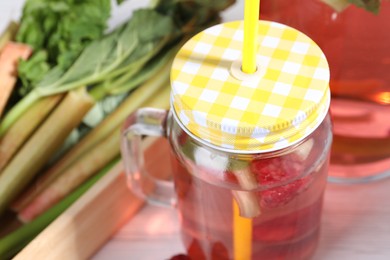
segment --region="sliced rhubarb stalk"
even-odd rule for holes
[[[295,153],[298,157],[300,161],[305,161],[308,157],[314,145],[314,140],[311,138],[300,145],[295,151]]]
[[[256,189],[258,187],[257,180],[251,171],[250,172],[249,165],[248,167],[241,169],[237,169],[233,171],[233,172],[239,183],[242,188],[248,191]]]
[[[236,200],[240,210],[240,216],[250,218],[254,217],[259,216],[261,212],[259,202],[257,196],[255,192],[251,191],[257,188],[258,186],[257,180],[254,175],[251,171],[248,162],[234,160],[230,160],[229,164],[229,168],[233,173],[237,179],[239,184],[246,191],[233,191],[233,194]]]
[[[196,164],[210,170],[221,172],[229,171],[233,173],[237,179],[240,186],[244,191],[233,191],[234,196],[240,209],[240,216],[249,218],[258,216],[260,213],[260,208],[256,194],[257,193],[250,191],[257,188],[258,186],[256,178],[250,170],[249,163],[241,160],[230,159],[226,156],[217,155],[205,148],[196,146],[187,141],[187,143],[183,145],[183,151],[189,159],[193,158]],[[196,171],[196,168],[192,170]]]
[[[255,192],[242,191],[234,190],[232,193],[238,205],[241,217],[249,218],[253,218],[259,216],[261,213],[258,200],[256,195]]]

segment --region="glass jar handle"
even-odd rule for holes
[[[137,110],[128,117],[121,131],[121,151],[128,183],[131,190],[138,196],[144,198],[151,203],[170,207],[175,205],[176,199],[173,182],[158,179],[149,174],[144,166],[144,156],[141,148],[142,138],[144,136],[156,136],[167,137],[167,125],[168,111],[160,109],[150,108],[142,108]]]

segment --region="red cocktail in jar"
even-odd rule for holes
[[[183,242],[191,259],[305,259],[313,254],[318,240],[323,193],[325,189],[330,147],[332,139],[331,124],[328,112],[330,101],[328,64],[321,50],[310,38],[296,30],[282,24],[260,21],[258,35],[260,46],[256,55],[258,62],[256,71],[249,76],[241,70],[240,55],[243,43],[243,22],[239,21],[213,26],[195,36],[180,49],[173,63],[171,73],[172,88],[171,97],[171,110],[141,109],[131,115],[123,130],[122,153],[126,167],[130,186],[135,192],[153,202],[176,205],[181,221]],[[147,174],[139,148],[142,135],[160,135],[168,138],[173,151],[174,187],[156,180]],[[151,185],[156,189],[149,194]]]
[[[252,259],[306,259],[313,254],[318,241],[323,192],[326,184],[328,161],[328,152],[331,141],[329,117],[323,124],[300,145],[274,153],[247,156],[241,160],[240,169],[233,169],[232,163],[240,163],[234,155],[225,155],[201,146],[183,131],[179,129],[172,129],[179,132],[179,142],[171,141],[174,147],[186,151],[181,158],[174,158],[173,163],[174,176],[178,197],[178,206],[182,228],[182,237],[189,256],[193,259],[233,259],[234,227],[234,217],[233,201],[237,199],[248,215],[255,212],[251,227]],[[237,175],[244,170],[252,176],[257,188],[242,197],[236,195],[234,189],[239,187]],[[243,169],[243,164],[249,168]]]

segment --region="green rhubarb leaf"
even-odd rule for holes
[[[139,71],[142,67],[158,50],[162,48],[165,42],[163,39],[169,36],[175,35],[176,29],[170,17],[162,15],[151,9],[142,9],[135,12],[132,18],[123,28],[119,28],[110,35],[99,40],[95,41],[86,47],[71,67],[56,81],[50,84],[39,84],[38,87],[43,88],[48,88],[47,95],[60,92],[67,91],[81,85],[89,85],[122,73],[131,73],[130,66]]]
[[[375,14],[378,14],[379,12],[381,1],[382,0],[348,0],[350,3],[355,5],[360,8],[364,8],[366,10]]]
[[[174,47],[170,46],[164,49],[144,66],[142,68],[137,74],[128,76],[130,74],[125,74],[113,81],[109,81],[106,85],[109,93],[114,94],[121,93],[125,93],[130,91],[139,85],[143,82],[147,80],[157,73],[162,67],[166,65],[169,60],[173,59],[173,57],[176,53],[178,48],[178,44]],[[152,50],[151,53],[155,53]]]
[[[162,10],[171,10],[173,5],[187,5],[185,4],[192,6],[197,5],[201,7],[207,7],[210,11],[210,9],[218,11],[221,11],[232,5],[235,1],[236,0],[212,0],[214,1],[206,0],[157,0],[155,5]],[[192,8],[194,12],[198,12],[199,15],[201,11],[197,8]]]
[[[97,76],[106,71],[111,67],[115,60],[120,58],[121,53],[122,49],[120,51],[116,52],[115,48],[117,39],[117,36],[114,32],[113,34],[100,40],[101,41],[96,41],[87,46],[75,62],[59,79],[49,84],[47,83],[51,82],[45,79],[36,87],[41,88],[54,88],[75,82],[77,82],[81,79],[90,79]],[[129,42],[127,50],[132,51],[135,46],[134,40],[133,43]],[[77,85],[81,85],[80,83],[75,84]]]
[[[58,66],[65,70],[74,62],[84,48],[91,42],[102,37],[103,34],[107,27],[107,21],[110,16],[111,10],[111,4],[110,0],[65,0],[61,1],[53,0],[27,0],[24,6],[19,30],[16,36],[16,40],[30,45],[36,51],[29,60],[20,64],[19,73],[18,75],[22,82],[23,88],[20,92],[24,95],[33,89],[40,80],[42,80],[49,68]],[[42,51],[46,52],[46,58],[42,59]],[[36,54],[40,57],[35,58]]]
[[[199,5],[214,9],[215,10],[221,11],[225,9],[231,5],[236,1],[234,0],[216,0],[212,1],[206,0],[195,0],[193,1],[199,4]]]
[[[338,12],[341,12],[351,4],[364,9],[375,14],[378,14],[380,9],[380,5],[381,1],[379,0],[319,0],[327,4],[332,7],[332,8]]]
[[[163,37],[165,37],[175,32],[179,33],[180,31],[177,29],[170,16],[160,14],[154,10],[150,9],[140,9],[135,12],[133,16],[132,23],[133,29],[137,32],[140,42],[147,42],[155,40],[159,40]]]
[[[20,60],[18,67],[18,75],[24,75],[20,77],[20,78],[24,87],[19,89],[19,93],[23,96],[27,94],[36,84],[42,80],[48,72],[50,70],[50,66],[47,62],[48,55],[45,50],[40,50],[33,55],[29,60]]]

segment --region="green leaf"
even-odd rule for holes
[[[382,0],[348,0],[350,3],[355,5],[360,8],[364,8],[366,10],[375,14],[378,14],[379,12],[381,1]]]
[[[63,69],[59,66],[52,68],[37,85],[34,90],[41,88],[39,87],[42,86],[47,86],[55,83],[64,73],[64,69]]]
[[[97,76],[105,71],[109,70],[109,66],[116,62],[115,61],[121,57],[121,52],[115,49],[116,45],[116,34],[111,35],[99,41],[94,42],[85,48],[81,54],[75,62],[66,72],[60,79],[53,84],[46,86],[48,85],[39,84],[38,87],[43,87],[54,88],[61,85],[65,85],[85,78],[90,78],[94,76]],[[131,52],[135,47],[134,42],[129,42],[126,50]]]
[[[114,80],[124,74],[125,78],[130,78],[140,71],[145,64],[151,59],[164,47],[167,42],[168,38],[159,41],[155,41],[143,44],[144,45],[138,45],[134,52],[129,56],[120,64],[116,70],[111,72],[106,78],[110,81]]]
[[[18,67],[18,75],[24,85],[20,89],[19,87],[19,92],[22,96],[28,93],[32,88],[32,84],[35,85],[47,74],[50,69],[50,65],[47,62],[47,52],[43,50],[36,52],[28,61],[24,60],[20,60]]]
[[[177,30],[170,18],[160,14],[151,9],[143,9],[135,12],[131,20],[125,26],[120,28],[102,39],[95,41],[85,48],[73,65],[56,81],[52,82],[46,80],[39,84],[37,88],[44,88],[45,95],[66,91],[79,86],[93,84],[106,78],[114,77],[125,72],[129,74],[139,71],[145,63],[155,55],[165,44],[164,38],[177,34]]]
[[[136,32],[139,39],[143,43],[151,41],[158,40],[171,34],[180,32],[175,26],[173,22],[172,17],[165,15],[160,14],[152,9],[141,9],[134,12],[132,22],[132,29]]]
[[[155,5],[161,10],[171,10],[174,5],[179,5],[186,4],[192,6],[195,12],[198,12],[197,8],[194,8],[194,4],[195,5],[203,7],[207,7],[208,10],[212,10],[221,11],[232,5],[235,1],[236,0],[212,0],[214,1],[206,0],[158,0],[156,4]]]
[[[212,0],[214,1],[206,0],[195,0],[192,2],[194,2],[202,6],[210,8],[216,10],[221,11],[225,9],[231,5],[236,1],[234,0]]]
[[[50,68],[58,66],[65,70],[74,62],[86,45],[95,40],[101,38],[106,28],[107,21],[110,16],[111,8],[111,4],[110,0],[66,0],[62,1],[50,0],[27,0],[24,7],[19,30],[15,40],[31,45],[36,52],[46,51],[47,55],[46,60],[39,58],[42,63],[41,67],[45,66]],[[22,94],[27,94],[27,92],[34,88],[39,80],[43,78],[44,73],[39,73],[35,75],[27,72],[21,76],[23,87]],[[29,64],[30,60],[26,61],[23,66],[32,68],[37,65],[37,59],[33,60],[36,54],[32,54],[33,63]]]
[[[165,65],[166,65],[169,60],[173,59],[173,57],[176,53],[178,49],[177,44],[176,46],[164,49],[155,57],[146,64],[136,75],[128,77],[127,73],[114,81],[110,81],[109,93],[113,94],[124,93],[130,91],[134,88],[154,75]]]

